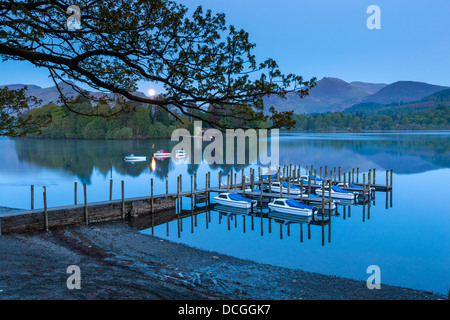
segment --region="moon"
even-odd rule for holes
[[[149,89],[148,92],[149,96],[154,96],[156,93],[157,92],[153,89]]]

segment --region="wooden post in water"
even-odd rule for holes
[[[34,185],[31,185],[31,210],[34,210]]]
[[[197,175],[198,174],[194,173],[194,191],[197,190]]]
[[[111,202],[112,198],[113,183],[113,179],[110,179],[110,186],[109,199]]]
[[[154,192],[153,185],[153,178],[151,178],[151,212],[153,215],[154,211],[154,194],[153,190]]]
[[[386,170],[386,193],[389,185],[389,172],[390,171]]]
[[[341,166],[339,166],[338,171],[338,180],[341,181]]]
[[[287,181],[287,193],[289,197],[290,194],[290,175],[288,172]]]
[[[122,180],[121,183],[121,210],[122,220],[125,220],[125,209],[124,192],[124,180]]]
[[[311,171],[309,171],[308,180],[308,197],[310,197],[311,191]]]
[[[303,180],[300,181],[301,192],[300,197],[301,199],[299,200],[303,201]]]
[[[366,194],[365,181],[365,174],[363,174],[363,206],[365,206],[365,198]]]
[[[343,175],[344,189],[346,186],[346,174],[344,171]]]
[[[354,174],[355,170],[356,169],[352,168],[352,176],[351,183],[354,183]]]
[[[245,182],[245,175],[243,175],[242,178],[242,188],[243,196],[245,196],[245,187],[246,189]]]
[[[359,181],[359,167],[357,167],[357,171],[356,180],[357,184]]]
[[[230,174],[230,178],[231,180],[230,181],[230,185],[232,189],[233,187],[233,169],[231,169]]]
[[[323,176],[322,171],[322,165],[320,168],[320,178],[321,180]]]
[[[390,172],[390,185],[392,188],[393,182],[393,169],[391,169]]]
[[[47,199],[46,188],[44,185],[43,189],[43,193],[44,209],[44,221],[45,231],[48,232],[49,230],[48,216],[47,205]]]
[[[76,206],[77,202],[77,182],[74,182],[74,203]]]
[[[88,215],[87,200],[87,196],[86,183],[83,183],[84,200],[84,208],[85,224],[88,225],[89,223]]]
[[[260,203],[261,211],[262,213],[263,203],[263,182],[261,178],[260,181]],[[245,221],[245,217],[244,215],[244,219]]]
[[[221,188],[222,180],[222,171],[219,171],[218,176],[218,185],[219,189]],[[191,184],[192,186],[192,183]]]
[[[165,180],[166,184],[166,194],[170,193],[169,192],[169,184],[168,177],[167,175]]]
[[[375,186],[376,182],[376,168],[374,168],[373,171],[373,183]]]
[[[336,182],[336,167],[334,167],[334,182]]]
[[[227,174],[227,191],[229,194],[230,186],[230,174]]]
[[[314,170],[314,183],[316,186],[317,182],[317,177],[316,170]]]

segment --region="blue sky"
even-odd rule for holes
[[[200,5],[215,12],[225,12],[228,23],[249,32],[251,41],[256,43],[255,53],[259,62],[269,57],[276,59],[283,72],[301,75],[306,79],[316,76],[319,80],[325,76],[336,77],[348,81],[361,81],[379,83],[390,83],[400,80],[421,81],[436,84],[450,86],[450,0],[271,0],[181,0],[180,2],[193,9]],[[44,87],[53,85],[45,70],[39,70],[25,62],[0,62],[0,84],[23,83],[32,83]],[[381,30],[369,30],[366,25],[366,21],[370,15],[366,12],[368,5],[378,5],[381,10]],[[139,86],[142,91],[147,91],[152,85],[143,83]]]

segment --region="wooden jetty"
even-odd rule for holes
[[[47,188],[43,187],[44,208],[36,209],[34,205],[36,187],[31,186],[31,210],[8,212],[0,214],[0,234],[24,232],[42,230],[48,231],[52,228],[71,225],[84,224],[126,219],[149,215],[154,219],[157,212],[181,208],[177,213],[178,219],[186,214],[191,214],[198,204],[204,204],[205,208],[209,208],[211,193],[232,192],[258,200],[258,207],[262,209],[265,203],[275,198],[284,198],[295,199],[304,203],[313,205],[319,203],[323,204],[321,210],[324,216],[327,205],[331,208],[332,197],[325,198],[310,197],[316,186],[335,185],[341,182],[345,183],[350,182],[363,187],[362,196],[364,203],[372,197],[371,188],[392,193],[392,183],[393,171],[386,170],[386,185],[375,184],[375,169],[369,170],[366,182],[366,175],[362,174],[362,184],[359,180],[359,167],[356,171],[358,175],[354,175],[354,170],[341,174],[341,166],[337,174],[336,168],[327,175],[327,166],[324,171],[320,166],[320,178],[325,181],[317,181],[317,169],[313,169],[313,165],[306,167],[306,172],[308,176],[308,183],[304,185],[301,175],[300,165],[296,166],[277,167],[273,172],[268,166],[268,179],[262,179],[262,168],[258,168],[257,175],[254,168],[250,168],[249,178],[245,176],[242,168],[240,180],[236,172],[231,171],[227,176],[227,183],[222,185],[223,172],[219,170],[218,187],[211,187],[211,172],[206,173],[204,179],[204,188],[197,189],[197,173],[190,176],[190,190],[182,190],[182,175],[177,176],[177,183],[176,192],[169,193],[169,182],[166,176],[166,193],[155,195],[153,191],[153,179],[150,180],[151,192],[148,197],[125,198],[124,194],[125,184],[121,180],[121,199],[112,200],[112,193],[113,179],[110,180],[108,201],[88,203],[87,197],[86,184],[83,184],[83,202],[78,204],[77,193],[77,182],[74,183],[74,204],[60,207],[48,207],[47,200]],[[271,192],[271,185],[274,181],[288,182],[284,193],[281,186],[279,194]],[[291,184],[305,189],[306,194],[296,195],[290,194]],[[188,213],[181,209],[183,198],[190,198],[191,208]],[[272,181],[272,173],[277,177]],[[255,192],[255,186],[260,190]],[[388,204],[386,196],[386,209]]]

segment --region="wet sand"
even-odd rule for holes
[[[143,234],[124,223],[114,222],[93,225],[54,229],[47,233],[41,232],[0,236],[0,300],[17,299],[161,299],[176,300],[221,299],[272,299],[295,300],[339,299],[354,300],[362,299],[407,300],[424,300],[447,299],[445,295],[381,284],[381,290],[369,290],[365,282],[263,264],[202,250]],[[78,265],[81,270],[81,290],[69,290],[66,285],[67,278],[71,275],[66,272],[68,265]]]

